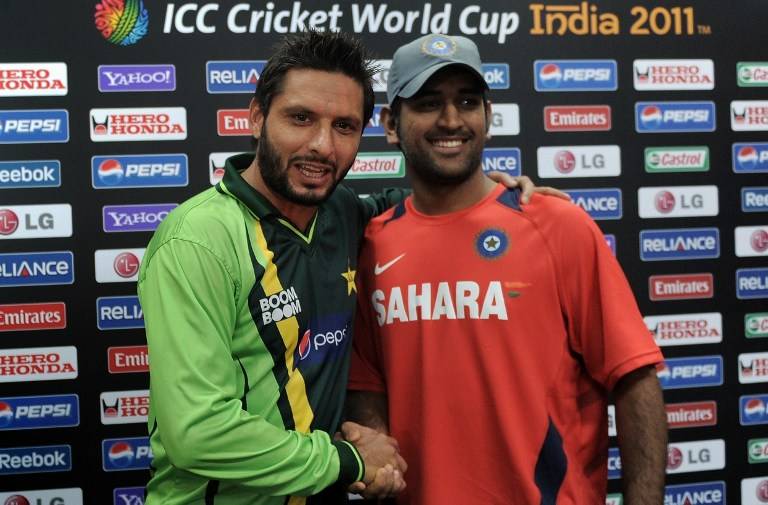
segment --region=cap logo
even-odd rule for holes
[[[456,50],[456,43],[451,37],[440,35],[433,35],[423,42],[421,49],[423,53],[431,56],[443,58],[453,55]]]

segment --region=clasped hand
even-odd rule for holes
[[[343,438],[354,445],[364,462],[365,466],[365,474],[362,482],[353,483],[349,488],[350,492],[361,494],[364,498],[384,498],[401,492],[406,486],[404,475],[407,469],[407,463],[400,455],[397,441],[386,434],[353,422],[345,422],[341,427]]]

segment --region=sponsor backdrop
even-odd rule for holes
[[[135,295],[136,273],[152,230],[178,203],[218,181],[225,157],[249,148],[246,108],[272,44],[283,34],[307,26],[358,32],[380,59],[383,70],[377,77],[377,103],[383,104],[389,58],[399,44],[430,31],[468,35],[480,46],[494,109],[490,140],[482,167],[529,176],[539,183],[563,188],[594,217],[627,272],[646,321],[668,360],[659,375],[665,391],[670,427],[667,504],[768,504],[768,141],[768,54],[765,50],[766,2],[746,0],[736,3],[670,1],[595,2],[566,0],[547,2],[372,2],[97,0],[74,2],[28,0],[0,5],[0,341],[0,504],[140,504],[152,455],[147,442],[148,364],[141,309]],[[347,181],[362,193],[408,184],[402,155],[385,142],[377,107]],[[611,415],[609,503],[620,504],[621,462]]]

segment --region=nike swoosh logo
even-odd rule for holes
[[[380,266],[377,261],[374,268],[374,274],[377,276],[381,274],[388,269],[405,256],[405,252],[392,260],[385,264]]]

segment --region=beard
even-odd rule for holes
[[[327,200],[340,182],[341,178],[335,180],[333,184],[326,188],[309,189],[300,193],[289,181],[289,170],[294,163],[303,161],[321,163],[333,166],[334,175],[337,171],[338,167],[327,159],[314,156],[295,156],[283,163],[282,159],[269,138],[265,121],[256,151],[256,156],[261,176],[267,186],[275,193],[292,203],[304,206],[314,207]]]
[[[397,128],[397,134],[400,139],[400,148],[405,157],[407,169],[426,184],[444,187],[459,185],[470,178],[481,164],[482,154],[482,149],[475,149],[471,151],[464,162],[457,171],[449,172],[441,168],[438,162],[426,151],[417,147],[416,143],[409,143],[401,133],[399,122]]]

